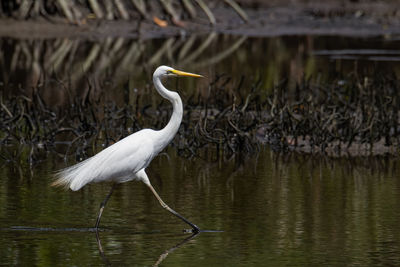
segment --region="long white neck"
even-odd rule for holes
[[[164,98],[169,100],[172,104],[173,108],[173,112],[171,117],[167,125],[162,129],[158,131],[159,137],[155,145],[160,152],[164,147],[170,143],[176,134],[178,130],[182,120],[183,112],[183,107],[181,99],[177,92],[170,91],[165,88],[161,82],[160,78],[157,77],[153,77],[153,80],[155,87],[160,95]]]

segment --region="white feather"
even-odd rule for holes
[[[55,186],[68,186],[72,191],[77,191],[85,185],[92,182],[113,181],[120,183],[140,178],[135,175],[139,170],[146,168],[156,154],[152,154],[154,145],[152,136],[157,135],[156,131],[148,129],[144,129],[131,135],[108,147],[94,156],[84,161],[70,167],[61,170],[54,176],[58,179],[52,184]]]
[[[165,88],[161,82],[161,77],[174,76],[182,76],[201,77],[200,75],[182,72],[166,66],[160,66],[155,71],[153,75],[154,86],[159,94],[170,101],[173,107],[173,112],[169,122],[163,129],[156,131],[149,129],[145,129],[135,133],[123,139],[100,152],[94,156],[82,162],[62,170],[55,174],[57,180],[51,185],[69,187],[75,191],[92,182],[111,181],[120,183],[136,179],[146,182],[147,176],[144,171],[154,157],[173,139],[179,128],[182,119],[183,111],[182,101],[178,94]]]

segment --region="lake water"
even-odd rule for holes
[[[199,160],[187,160],[177,156],[170,150],[167,155],[158,156],[148,168],[149,175],[160,194],[168,204],[205,230],[220,230],[224,232],[205,232],[173,249],[191,235],[182,232],[187,226],[161,208],[151,192],[141,183],[133,182],[119,185],[104,212],[101,224],[100,238],[106,260],[114,266],[153,265],[160,260],[164,266],[319,266],[323,265],[336,266],[354,265],[367,266],[379,266],[396,265],[400,263],[400,215],[397,211],[400,207],[400,180],[397,160],[385,159],[333,160],[315,157],[293,157],[289,159],[276,155],[267,149],[243,161],[234,158],[230,161],[210,163]],[[104,261],[99,252],[95,234],[88,228],[93,227],[100,203],[109,190],[109,184],[90,185],[78,192],[64,191],[49,187],[50,173],[61,165],[50,159],[31,171],[11,165],[3,166],[0,173],[1,234],[0,255],[4,265],[77,266],[101,265]]]
[[[57,155],[44,153],[43,159],[30,167],[25,146],[16,148],[3,145],[1,149],[0,168],[0,263],[6,266],[93,266],[100,265],[125,266],[281,266],[400,266],[400,184],[399,160],[394,157],[367,157],[334,159],[321,156],[279,155],[266,147],[251,155],[220,160],[179,157],[173,147],[154,159],[147,171],[153,185],[167,204],[206,231],[192,237],[183,231],[187,226],[162,208],[147,187],[139,182],[122,183],[115,191],[103,213],[100,236],[102,254],[93,229],[100,203],[111,188],[109,184],[88,185],[77,193],[49,187],[53,171],[74,163],[73,158],[66,162]],[[107,40],[96,42],[73,40],[1,40],[3,53],[1,68],[3,74],[0,88],[7,97],[22,93],[30,95],[32,85],[43,83],[43,73],[60,82],[71,76],[71,94],[82,95],[80,89],[85,79],[92,81],[95,86],[91,93],[101,95],[117,103],[124,98],[123,84],[129,80],[130,95],[135,94],[135,88],[144,88],[154,66],[161,64],[175,65],[180,53],[186,64],[176,64],[185,70],[208,75],[210,80],[223,73],[233,76],[229,86],[236,85],[241,75],[245,77],[243,88],[259,77],[267,89],[286,77],[293,84],[302,79],[304,74],[315,80],[328,81],[332,72],[372,73],[376,69],[389,69],[399,75],[398,42],[384,39],[352,39],[335,37],[280,37],[269,39],[248,39],[226,36],[203,36],[190,41],[174,38],[166,40]],[[58,86],[47,83],[40,89],[46,101],[57,100],[54,105],[62,105]],[[189,41],[198,48],[206,42],[210,43],[192,59],[182,51]],[[144,102],[159,98],[153,91],[148,90]],[[89,72],[84,76],[75,71],[77,66]],[[135,62],[135,47],[143,47]],[[208,82],[203,82],[190,90],[202,89]],[[52,58],[46,51],[59,52]],[[129,59],[123,67],[124,54]],[[106,81],[106,77],[112,77],[111,83]]]

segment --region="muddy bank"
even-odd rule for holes
[[[345,3],[338,1],[331,1],[327,3],[312,2],[276,3],[265,4],[261,1],[240,1],[247,16],[247,22],[231,7],[224,5],[210,5],[212,13],[216,19],[214,25],[204,12],[198,11],[196,17],[183,16],[178,22],[168,14],[157,13],[164,23],[160,26],[151,19],[133,15],[128,19],[119,19],[111,20],[94,18],[90,16],[75,22],[59,16],[43,18],[39,17],[27,20],[20,20],[4,17],[0,18],[0,36],[18,38],[49,38],[62,37],[92,39],[100,39],[108,37],[151,38],[214,32],[237,35],[256,36],[301,35],[336,35],[366,37],[382,35],[395,40],[400,34],[400,8],[396,1],[375,2]]]

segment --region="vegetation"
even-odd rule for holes
[[[230,7],[238,13],[242,19],[247,20],[247,15],[234,0],[215,1],[193,0],[161,0],[155,1],[133,0],[121,0],[105,1],[91,0],[87,1],[77,0],[70,1],[64,0],[55,0],[51,1],[39,0],[23,0],[19,1],[1,1],[0,8],[0,16],[21,19],[31,19],[41,17],[52,20],[56,18],[66,18],[70,23],[85,24],[87,19],[126,20],[151,20],[163,27],[168,23],[162,19],[167,18],[175,24],[182,25],[182,19],[196,18],[201,10],[211,24],[216,24],[217,21],[210,7],[222,2]]]
[[[239,85],[233,93],[224,88],[229,77],[221,76],[211,83],[209,96],[203,98],[189,95],[181,129],[173,144],[180,153],[188,157],[201,155],[204,148],[217,148],[218,153],[227,156],[237,153],[250,153],[257,149],[260,141],[271,145],[275,150],[284,151],[293,150],[316,153],[364,155],[375,154],[396,153],[400,138],[399,120],[400,82],[395,76],[378,76],[369,78],[365,77],[358,81],[352,77],[337,80],[330,85],[315,85],[306,80],[296,86],[292,93],[285,83],[277,86],[267,98],[263,96],[265,89],[255,82],[249,94],[242,95]],[[29,155],[30,162],[35,162],[43,151],[54,151],[64,157],[75,155],[78,160],[83,158],[141,128],[150,122],[155,128],[161,128],[168,120],[171,112],[169,103],[162,101],[153,109],[145,107],[141,111],[127,102],[119,107],[112,103],[93,103],[88,99],[75,99],[59,110],[45,104],[38,93],[31,98],[21,96],[1,101],[1,138],[0,143],[4,146],[15,144],[29,145],[31,149]]]

